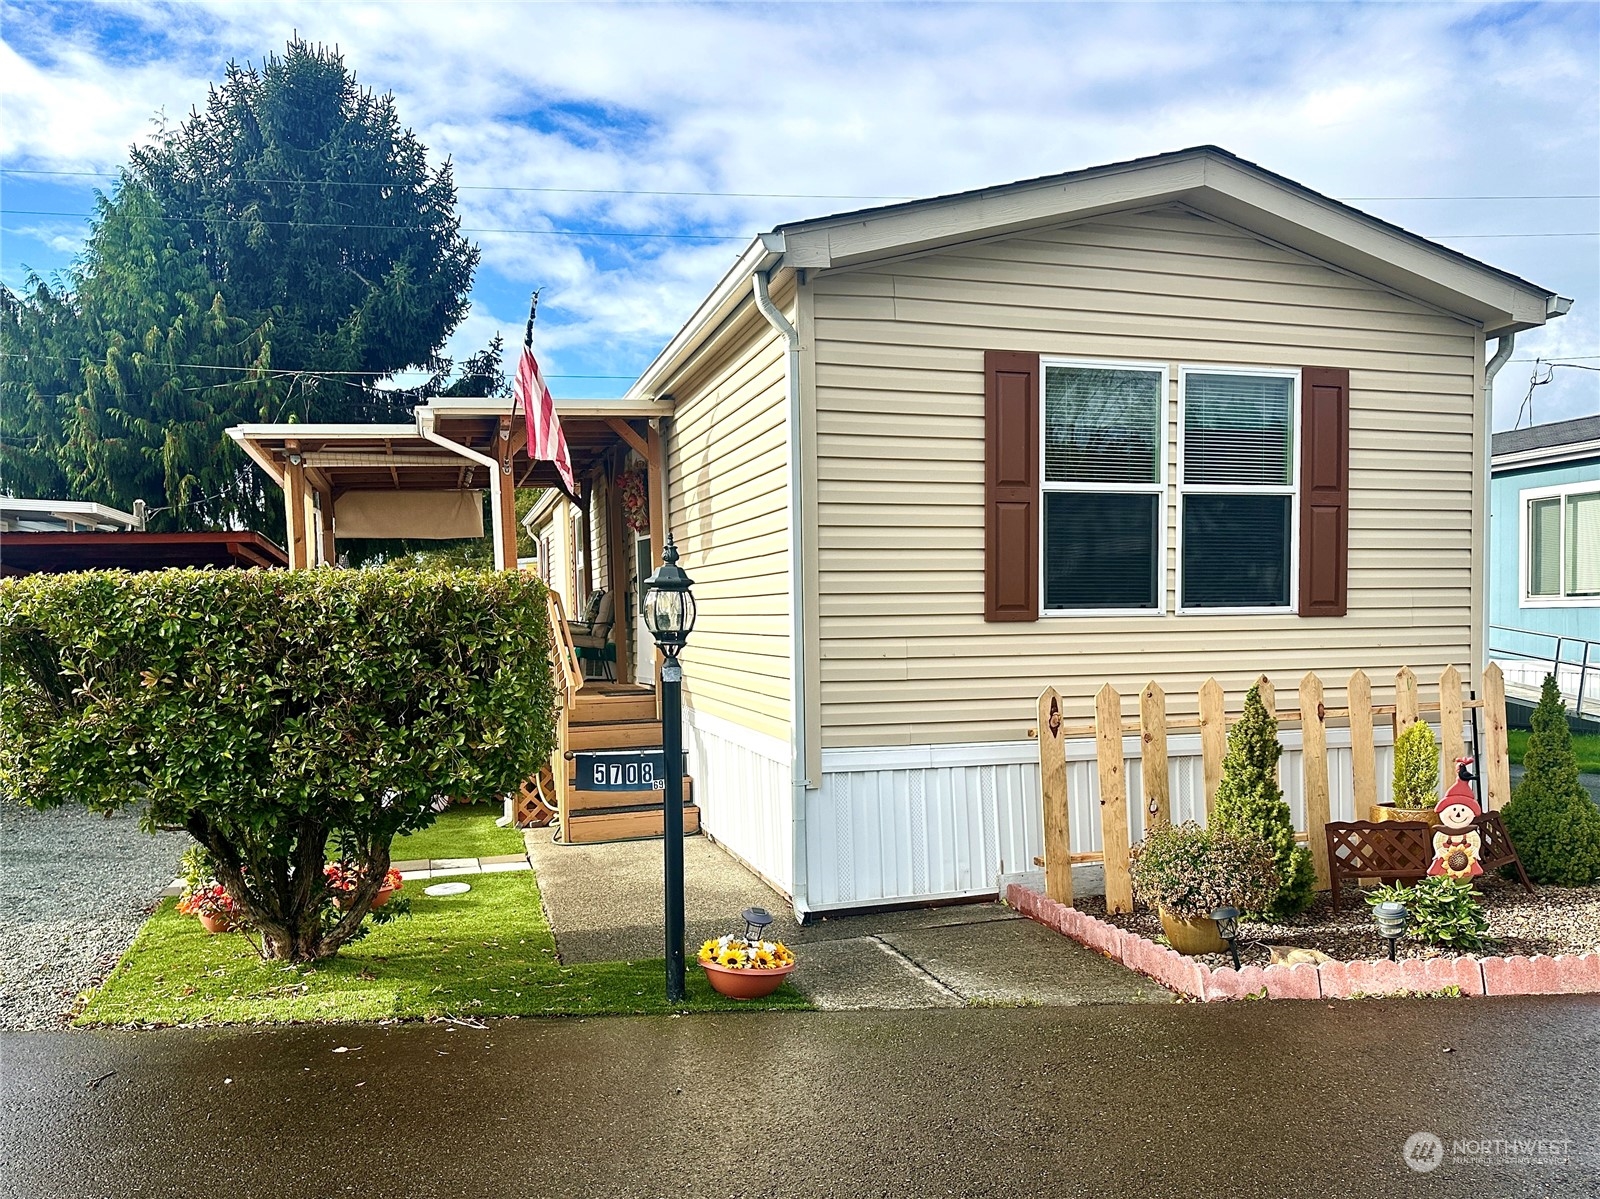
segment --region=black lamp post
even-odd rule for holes
[[[685,999],[685,920],[683,834],[681,670],[679,656],[695,623],[696,606],[691,591],[692,581],[678,565],[678,554],[672,536],[668,531],[662,553],[662,564],[646,582],[645,621],[665,658],[661,671],[662,729],[664,767],[664,852],[666,992],[669,1003]]]
[[[1394,901],[1387,901],[1378,904],[1373,908],[1374,919],[1380,934],[1388,943],[1388,956],[1391,961],[1396,960],[1397,942],[1404,935],[1409,924],[1409,913],[1404,904]]]
[[[1216,922],[1219,936],[1225,941],[1231,953],[1233,964],[1236,970],[1241,968],[1240,954],[1237,946],[1238,922],[1241,914],[1238,908],[1231,906],[1223,906],[1215,909],[1212,914],[1212,918]]]

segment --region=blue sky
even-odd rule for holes
[[[539,353],[558,396],[617,395],[675,331],[753,233],[784,221],[890,198],[947,192],[1209,142],[1576,299],[1572,315],[1522,339],[1496,390],[1495,428],[1510,427],[1529,393],[1536,357],[1576,359],[1530,392],[1539,422],[1599,412],[1600,361],[1600,6],[1435,4],[783,5],[239,2],[0,3],[0,279],[16,288],[28,267],[47,274],[70,263],[85,232],[81,215],[156,114],[184,115],[230,58],[259,61],[294,32],[339,46],[363,83],[396,94],[401,114],[438,158],[455,159],[464,225],[484,250],[470,315],[450,347],[460,358],[501,329],[515,343],[531,288],[542,285]]]

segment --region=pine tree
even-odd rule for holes
[[[1231,729],[1211,821],[1222,828],[1263,839],[1272,848],[1280,879],[1280,889],[1271,911],[1275,916],[1300,912],[1310,904],[1315,877],[1309,849],[1297,844],[1289,806],[1278,783],[1277,768],[1282,750],[1277,738],[1277,721],[1266,710],[1256,685],[1248,691],[1242,717]]]
[[[1600,810],[1580,782],[1565,705],[1553,675],[1547,675],[1531,721],[1532,730],[1524,759],[1525,773],[1500,815],[1519,852],[1528,875],[1537,882],[1563,886],[1581,886],[1600,879]]]

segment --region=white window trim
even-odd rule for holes
[[[1168,490],[1169,483],[1170,395],[1171,367],[1165,362],[1068,358],[1041,355],[1039,370],[1039,597],[1041,618],[1140,618],[1159,617],[1167,615],[1167,564],[1169,515]],[[1049,367],[1139,371],[1159,375],[1161,427],[1158,443],[1158,481],[1148,484],[1048,483],[1045,468],[1047,423],[1045,375]],[[1114,491],[1119,494],[1151,494],[1160,496],[1157,536],[1157,605],[1153,608],[1100,607],[1096,608],[1046,608],[1045,495],[1051,492],[1105,493]]]
[[[1600,597],[1532,596],[1529,592],[1529,570],[1530,566],[1529,523],[1531,504],[1536,500],[1566,497],[1573,494],[1600,493],[1600,480],[1588,480],[1521,490],[1518,494],[1518,582],[1519,608],[1558,609],[1600,607]],[[1564,501],[1561,506],[1561,539],[1559,562],[1562,590],[1564,594],[1566,583],[1566,506]]]
[[[1177,551],[1175,555],[1175,611],[1180,615],[1211,616],[1244,615],[1296,615],[1298,610],[1299,569],[1302,411],[1301,406],[1301,369],[1295,368],[1217,364],[1178,366],[1177,455],[1177,503],[1174,522]],[[1184,497],[1189,494],[1238,494],[1287,495],[1291,498],[1288,595],[1285,605],[1232,607],[1186,607],[1183,602],[1183,531]],[[1184,483],[1186,380],[1190,374],[1236,374],[1289,379],[1292,384],[1290,416],[1293,425],[1289,460],[1292,484],[1267,486],[1259,485],[1244,487],[1214,484],[1188,484]]]

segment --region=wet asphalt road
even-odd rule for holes
[[[129,1033],[5,1034],[0,1040],[5,1112],[0,1135],[0,1194],[37,1199],[80,1196],[291,1199],[336,1196],[881,1196],[1457,1196],[1600,1196],[1600,1002],[1582,996],[1552,999],[1131,1006],[777,1014],[495,1023],[482,1030],[435,1025]],[[1456,1138],[1571,1141],[1539,1165],[1451,1160]],[[1401,1143],[1421,1129],[1444,1139],[1446,1160],[1435,1172],[1416,1174],[1402,1162]]]

